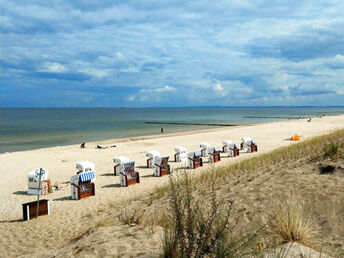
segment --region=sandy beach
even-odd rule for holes
[[[271,151],[279,147],[288,145],[294,142],[284,140],[296,134],[301,135],[301,140],[328,133],[338,129],[344,128],[344,115],[313,118],[311,123],[303,119],[285,121],[201,131],[116,140],[109,140],[101,142],[86,143],[86,149],[80,149],[80,145],[74,145],[0,154],[0,161],[2,178],[0,184],[0,211],[1,251],[8,255],[29,254],[30,250],[41,251],[62,245],[87,227],[82,223],[82,219],[88,212],[99,208],[110,202],[118,202],[148,193],[156,186],[160,186],[168,182],[168,177],[152,177],[153,169],[145,167],[146,161],[145,153],[150,150],[157,150],[163,155],[168,155],[172,158],[174,153],[173,148],[177,146],[183,146],[189,151],[198,150],[200,142],[206,142],[214,146],[221,146],[222,140],[228,139],[240,143],[242,136],[250,136],[257,140],[259,153],[242,153],[236,158],[229,158],[222,154],[223,159],[216,166],[230,164],[257,155]],[[22,203],[36,200],[36,196],[27,196],[27,173],[39,167],[47,168],[52,182],[57,182],[61,185],[65,185],[65,189],[41,197],[50,200],[50,208],[51,216],[42,217],[37,221],[21,222],[22,216]],[[96,164],[96,196],[78,201],[70,200],[70,177],[76,173],[75,162],[87,160]],[[136,162],[136,167],[141,177],[140,183],[126,188],[119,186],[119,177],[113,176],[113,157],[119,155],[128,157]],[[170,162],[172,168],[185,168],[187,163],[178,163]],[[205,167],[195,170],[188,170],[192,173],[198,173],[210,166],[205,157]],[[99,149],[95,148],[97,144],[104,146],[116,144],[116,148]],[[24,243],[29,238],[39,238],[30,246]],[[41,232],[39,236],[36,236],[37,232]]]

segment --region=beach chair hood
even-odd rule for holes
[[[211,145],[207,143],[201,143],[200,146],[202,148],[209,148]]]
[[[201,157],[202,155],[201,151],[196,151],[188,153],[188,158],[194,159],[193,158]]]
[[[156,151],[149,151],[146,153],[146,157],[151,158],[160,157],[161,156],[160,152]]]
[[[27,174],[28,179],[32,179],[34,181],[39,180],[40,170],[40,168],[38,168],[36,169]],[[41,178],[42,182],[44,180],[48,180],[49,171],[47,169],[43,168],[42,169]]]
[[[219,152],[220,152],[220,148],[216,146],[215,147],[211,147],[208,149],[208,153],[213,154]]]
[[[94,163],[87,161],[81,161],[76,163],[76,168],[78,172],[82,172],[93,171],[95,174],[95,167]]]
[[[80,182],[85,182],[89,181],[93,182],[96,181],[96,177],[94,171],[89,171],[87,172],[83,172],[79,174],[78,173],[79,179]]]
[[[175,147],[174,149],[175,153],[177,153],[181,154],[186,153],[186,149],[183,147],[182,147],[178,146],[180,147]]]
[[[129,162],[130,160],[129,158],[122,156],[117,156],[113,158],[114,163],[120,165],[118,164],[122,164],[126,162]]]
[[[225,140],[221,143],[223,143],[223,145],[228,146],[231,144],[233,144],[233,142],[229,140]]]
[[[155,163],[156,165],[161,166],[163,161],[168,162],[169,158],[169,156],[165,156],[161,157],[157,157],[155,161]]]
[[[244,143],[248,143],[252,140],[251,137],[245,136],[247,137],[242,137],[242,142]]]

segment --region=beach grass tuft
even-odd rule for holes
[[[315,222],[304,210],[304,205],[303,201],[294,199],[293,195],[289,195],[288,197],[283,200],[281,197],[272,201],[270,208],[263,212],[263,218],[265,219],[268,232],[273,236],[279,237],[283,242],[298,242],[307,245],[312,245],[318,233],[317,227]]]
[[[338,142],[330,142],[325,148],[324,158],[329,157],[333,158],[333,157],[337,156],[339,145],[338,147]]]
[[[141,223],[143,215],[143,213],[141,210],[131,209],[133,210],[126,209],[118,215],[118,218],[121,223],[125,225],[130,225],[134,224],[137,225]]]

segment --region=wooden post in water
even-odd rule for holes
[[[36,216],[36,220],[38,219],[39,207],[40,194],[41,188],[41,182],[42,168],[40,168],[39,180],[38,195],[37,201]]]

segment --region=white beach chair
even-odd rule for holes
[[[187,151],[184,147],[178,146],[180,147],[175,147],[174,150],[175,152],[174,157],[174,161],[177,162],[182,162],[187,161]]]
[[[157,158],[161,156],[160,152],[156,151],[149,151],[146,153],[147,161],[147,168],[153,168],[156,157]]]

